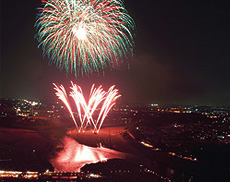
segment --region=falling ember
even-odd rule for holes
[[[58,153],[56,158],[55,158],[50,161],[55,171],[71,171],[80,172],[80,170],[83,166],[87,164],[101,162],[109,160],[107,159],[118,158],[125,158],[125,154],[109,149],[107,149],[102,147],[96,148],[90,147],[83,145],[80,144],[73,139],[66,136],[63,140],[64,145],[64,149]]]
[[[102,89],[102,85],[95,89],[94,85],[92,85],[90,94],[88,102],[85,101],[81,87],[77,85],[72,83],[71,91],[69,95],[71,96],[74,101],[75,105],[79,118],[78,124],[74,116],[73,111],[70,105],[65,89],[62,84],[60,87],[53,83],[54,87],[56,91],[56,95],[64,104],[68,110],[79,132],[82,131],[84,132],[86,128],[90,125],[94,127],[93,128],[94,132],[98,133],[105,119],[105,118],[113,106],[114,106],[115,102],[121,95],[118,95],[118,90],[114,88],[116,87],[114,86],[110,87],[108,91],[107,92]],[[97,117],[96,118],[95,111],[99,109],[99,113]]]

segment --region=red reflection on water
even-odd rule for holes
[[[64,149],[57,154],[56,158],[52,159],[50,161],[55,171],[75,171],[79,172],[82,167],[86,164],[101,162],[106,161],[109,159],[116,158],[125,158],[125,154],[109,149],[101,147],[97,148],[89,147],[85,145],[80,144],[72,138],[66,137],[63,139]]]

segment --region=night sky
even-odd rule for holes
[[[43,58],[42,51],[38,46],[38,42],[34,37],[36,33],[34,26],[37,11],[37,7],[41,6],[40,0],[14,0],[6,1],[1,1],[1,88],[1,97],[8,98],[16,98],[39,99],[43,101],[55,99],[52,82],[63,84],[68,87],[71,80],[80,85],[84,90],[88,91],[92,83],[101,84],[106,89],[115,84],[120,91],[122,96],[121,101],[131,103],[188,104],[208,105],[230,105],[230,11],[230,3],[227,1],[202,1],[198,0],[188,1],[181,1],[163,0],[159,1],[149,0],[125,0],[125,5],[136,24],[134,56],[129,59],[129,67],[125,64],[121,67],[115,70],[110,70],[106,71],[104,76],[100,73],[88,77],[78,78],[66,74],[65,70],[61,71],[53,65],[49,67],[47,57]]]

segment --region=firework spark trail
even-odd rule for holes
[[[48,55],[49,59],[61,69],[65,68],[67,72],[75,73],[76,76],[86,74],[91,74],[107,68],[114,68],[120,64],[122,58],[127,58],[129,54],[132,54],[134,45],[132,32],[135,28],[135,24],[132,18],[129,16],[127,11],[124,7],[123,0],[42,0],[43,7],[39,8],[38,16],[35,25],[37,29],[37,33],[36,37],[39,43],[39,47],[42,47],[44,56]]]
[[[62,85],[59,87],[54,84],[55,88],[53,88],[57,91],[56,94],[58,97],[64,104],[67,108],[72,117],[79,132],[82,131],[84,132],[88,125],[92,125],[93,127],[94,132],[99,132],[102,125],[111,108],[114,106],[115,102],[120,96],[117,89],[113,89],[116,87],[114,86],[110,87],[108,91],[106,92],[102,89],[102,85],[97,88],[96,88],[92,85],[89,97],[88,104],[86,101],[83,94],[81,87],[71,82],[72,86],[71,89],[70,96],[74,100],[77,111],[79,117],[80,127],[78,127],[77,123],[70,105],[68,101],[67,95],[65,90],[63,86]],[[99,113],[97,117],[95,115],[95,111],[100,108]]]
[[[90,109],[86,102],[81,89],[79,85],[78,87],[77,85],[72,83],[72,85],[71,89],[74,90],[70,93],[70,97],[71,95],[75,103],[76,107],[78,111],[79,119],[80,117],[81,126],[79,130],[83,130],[85,121],[86,117],[87,119],[88,120],[86,126],[89,123],[94,125],[95,130],[96,129],[96,125],[94,124],[93,120],[90,116]],[[85,114],[84,115],[82,120],[82,110],[83,110]]]
[[[81,123],[81,127],[79,128],[79,132],[80,131],[84,122],[82,119],[82,110],[83,109],[84,109],[85,106],[86,108],[86,104],[84,98],[83,96],[82,98],[82,90],[77,86],[75,86],[72,82],[72,88],[71,86],[72,92],[70,92],[70,95],[73,99],[75,103],[78,113],[79,118]],[[84,107],[81,109],[82,105]]]
[[[104,102],[99,115],[97,121],[96,125],[100,124],[99,125],[97,129],[97,133],[98,133],[101,127],[103,122],[104,122],[104,120],[108,113],[115,103],[114,103],[116,99],[120,97],[122,95],[118,95],[118,90],[113,88],[115,87],[115,85],[111,87],[110,88],[107,93],[107,95]]]
[[[100,87],[96,89],[96,87],[95,89],[93,84],[91,91],[93,90],[93,91],[90,95],[89,101],[88,104],[89,117],[92,118],[92,116],[95,111],[101,102],[105,99],[104,97],[106,93],[105,94],[105,90],[104,92],[101,85]],[[96,125],[96,124],[93,119],[92,121],[94,124],[95,127]],[[93,129],[97,130],[96,126],[95,128]],[[89,123],[89,120],[88,121]]]
[[[56,91],[56,95],[64,104],[67,108],[76,126],[77,128],[78,126],[75,119],[71,108],[69,104],[66,92],[64,87],[63,86],[62,84],[59,88],[56,84],[53,83],[53,85],[56,87],[54,88],[57,92]]]

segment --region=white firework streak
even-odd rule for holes
[[[77,128],[78,126],[74,117],[72,110],[68,101],[68,99],[64,86],[62,85],[58,87],[57,85],[53,83],[53,85],[56,87],[54,88],[56,91],[56,95],[64,104],[68,110],[76,126]]]
[[[89,97],[88,104],[86,101],[82,91],[81,87],[71,82],[72,85],[70,95],[74,101],[77,111],[79,118],[80,126],[77,125],[76,120],[74,116],[73,111],[68,101],[68,98],[65,90],[63,86],[62,85],[58,87],[56,84],[54,84],[55,88],[53,88],[57,91],[56,94],[58,97],[64,104],[67,108],[78,130],[78,132],[83,131],[83,132],[86,130],[87,126],[92,125],[93,127],[94,132],[99,132],[102,125],[106,117],[111,109],[115,104],[115,102],[121,95],[118,94],[118,90],[113,88],[116,88],[114,84],[107,92],[103,90],[102,86],[97,87],[96,89],[94,84],[92,85]],[[97,109],[100,109],[96,120],[94,114]]]

